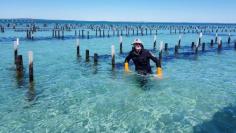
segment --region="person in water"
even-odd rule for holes
[[[152,53],[145,49],[144,48],[142,41],[139,39],[135,39],[132,45],[133,45],[132,51],[130,51],[128,56],[126,57],[125,62],[125,71],[129,71],[128,64],[131,59],[135,65],[135,69],[138,73],[143,75],[152,74],[152,72],[150,64],[150,60],[151,60],[156,63],[157,68],[161,68],[159,59],[152,54]],[[158,70],[157,74],[161,72],[157,69]]]

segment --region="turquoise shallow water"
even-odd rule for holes
[[[236,95],[236,59],[236,52],[233,48],[228,50],[223,50],[220,54],[216,51],[208,52],[195,56],[190,56],[186,58],[172,59],[163,61],[163,68],[164,76],[161,80],[151,76],[147,77],[143,77],[133,73],[128,74],[123,71],[122,67],[117,67],[113,72],[111,66],[111,58],[103,55],[110,55],[111,44],[114,44],[116,48],[116,60],[117,64],[123,63],[124,57],[119,55],[119,37],[114,37],[110,38],[97,38],[88,40],[84,39],[80,40],[82,58],[76,59],[76,39],[60,40],[56,40],[20,41],[19,53],[23,55],[25,70],[24,78],[19,82],[16,78],[15,67],[13,61],[13,42],[9,41],[0,42],[0,58],[1,56],[0,68],[1,72],[0,77],[0,132],[97,132],[163,132],[167,133],[186,132],[235,132],[236,103],[235,99]],[[28,82],[28,72],[27,68],[28,60],[27,53],[30,49],[34,52],[34,58],[35,80],[33,95]],[[169,43],[169,47],[174,47],[178,40],[179,35],[169,35],[163,31],[158,34],[158,45],[161,40]],[[91,58],[91,63],[86,63],[84,57],[85,53],[85,49],[89,49],[92,56],[94,52],[100,54],[99,64],[95,67]],[[196,41],[198,34],[187,34],[183,36],[182,46],[190,46],[192,41]],[[128,52],[131,48],[131,42],[137,37],[123,37],[124,52]],[[152,49],[153,41],[153,36],[144,36],[140,37],[144,43],[146,49]],[[208,42],[215,37],[213,35],[203,35],[203,41]],[[225,43],[227,39],[227,33],[223,33],[222,38]],[[7,33],[1,34],[1,37],[12,35],[16,33]],[[130,69],[134,70],[133,65]],[[154,54],[159,55],[155,51]],[[232,39],[235,39],[233,34]],[[188,49],[180,50],[187,51]]]

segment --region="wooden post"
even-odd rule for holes
[[[199,53],[198,52],[199,45],[197,41],[197,44],[195,46],[195,54]]]
[[[123,39],[121,35],[119,39],[120,45],[120,54],[124,53],[123,52]]]
[[[194,41],[193,43],[192,41],[191,47],[192,51],[195,45]]]
[[[23,72],[23,59],[22,55],[18,55],[16,59],[16,69],[18,74],[22,74]]]
[[[31,51],[28,52],[29,62],[29,82],[33,82],[34,81],[34,77],[33,66],[33,52]]]
[[[77,49],[77,57],[80,57],[80,44],[79,39],[76,39]]]
[[[94,64],[97,65],[98,61],[98,54],[96,53],[94,53]]]
[[[75,30],[75,37],[77,37],[77,30]]]
[[[215,43],[219,42],[218,41],[218,34],[216,32]]]
[[[218,50],[221,50],[222,48],[222,41],[220,37],[219,39],[218,46]]]
[[[205,43],[203,43],[202,46],[202,52],[206,51],[205,50]]]
[[[64,28],[62,31],[62,39],[64,39]]]
[[[212,38],[210,45],[212,48],[214,44],[214,40]]]
[[[96,33],[96,38],[97,36],[97,27],[95,31]]]
[[[82,30],[82,38],[84,38],[84,30]]]
[[[101,29],[99,27],[99,37],[101,37]]]
[[[113,36],[115,36],[115,30],[113,28]]]
[[[154,40],[153,49],[156,49],[157,37],[158,36],[154,35]]]
[[[19,42],[19,38],[17,38],[15,42],[14,40],[14,61],[16,65],[16,62],[18,54],[18,50]]]
[[[110,35],[110,30],[108,30],[107,36],[109,39]]]
[[[168,43],[165,43],[165,51],[168,51]]]
[[[179,54],[178,53],[178,48],[179,48],[177,44],[175,47],[175,55]]]
[[[231,36],[229,32],[228,43],[229,45],[231,42]]]
[[[58,30],[58,39],[61,37],[60,32],[60,30]]]
[[[181,40],[182,36],[180,34],[178,44],[178,48],[182,47],[181,46]]]
[[[203,35],[204,34],[200,33],[198,43],[199,46],[201,46],[201,39]]]
[[[86,62],[89,62],[89,50],[87,48],[86,53]]]
[[[87,31],[87,39],[89,39],[89,31]]]
[[[160,44],[159,55],[159,59],[162,60],[162,57],[163,45],[164,44],[162,40]]]
[[[162,60],[162,51],[160,51],[159,54],[159,60]]]
[[[115,46],[113,45],[112,44],[111,49],[112,63],[112,68],[115,68]]]

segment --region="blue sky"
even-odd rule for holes
[[[217,22],[236,23],[236,8],[234,7],[236,4],[236,0],[0,0],[1,7],[0,18],[32,18],[55,19],[78,20],[85,20],[94,21],[98,20],[111,21],[139,21],[162,22]]]

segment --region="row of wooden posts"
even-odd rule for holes
[[[205,50],[206,44],[205,42],[202,42],[202,32],[199,37],[198,42],[192,42],[191,47],[192,50],[195,50],[195,54],[197,54],[200,47],[202,48],[202,52],[206,51]],[[210,46],[212,47],[215,45],[213,44],[218,44],[218,45],[217,49],[220,50],[222,49],[222,41],[220,37],[216,36],[214,41],[213,38],[210,42]],[[160,48],[159,54],[159,58],[161,61],[162,57],[162,49],[167,52],[168,50],[168,43],[163,44],[163,42],[161,42],[160,47],[164,47],[165,48]],[[111,62],[113,69],[115,66],[115,47],[113,44],[111,50],[112,51],[111,54],[112,59]],[[177,45],[175,45],[174,49],[174,53],[176,56],[179,52],[180,47],[181,49],[181,36],[178,41]],[[124,53],[123,52],[123,43],[122,36],[120,36],[119,43],[120,41],[119,47],[120,45],[120,54]],[[77,57],[81,57],[80,50],[79,39],[77,39]],[[89,57],[89,51],[90,50],[86,49],[85,55],[85,59],[88,63],[90,61]],[[157,42],[157,38],[155,34],[154,38],[153,49],[156,49]],[[96,53],[94,53],[94,63],[97,64],[98,62],[98,54]],[[228,40],[228,44],[232,43],[231,42],[231,38],[229,35]],[[236,49],[236,41],[234,44],[234,48]],[[163,45],[165,46],[162,46]]]
[[[19,77],[23,77],[24,71],[23,60],[23,56],[18,54],[19,39],[18,38],[15,42],[14,40],[14,60],[16,67],[17,76]],[[34,80],[33,60],[33,52],[31,51],[28,52],[29,62],[29,70],[28,68],[29,74],[29,81],[31,84]],[[204,53],[206,44],[204,41],[202,44],[202,34],[200,34],[198,41],[199,42],[192,42],[191,47],[192,50],[195,50],[195,54],[199,53],[198,52],[199,47],[203,48],[202,49],[202,53],[203,51]],[[213,44],[218,44],[218,48],[216,49],[221,50],[222,48],[222,41],[220,37],[216,36],[215,40],[212,39],[210,42],[210,46],[212,47],[215,45]],[[161,66],[162,54],[163,49],[167,52],[168,50],[168,43],[165,43],[161,42],[160,47],[161,47],[159,52],[159,59],[160,61],[158,65]],[[115,47],[116,46],[112,45],[111,50],[111,62],[112,68],[115,68]],[[174,49],[174,54],[176,55],[180,52],[178,52],[181,47],[181,37],[180,37],[177,44]],[[77,40],[77,57],[81,57],[80,50],[80,43],[78,38]],[[89,62],[90,60],[90,56],[88,48],[87,50],[86,48],[85,57],[86,62]],[[122,55],[123,51],[123,42],[122,37],[121,35],[119,40],[120,44],[120,52]],[[99,57],[97,53],[94,53],[94,63],[95,65],[98,63],[98,59]],[[157,42],[157,38],[155,35],[154,37],[153,48],[156,49]],[[232,43],[231,42],[231,37],[229,36],[228,40],[228,44]],[[236,42],[234,42],[234,47],[236,51]],[[163,47],[164,44],[164,49]]]

